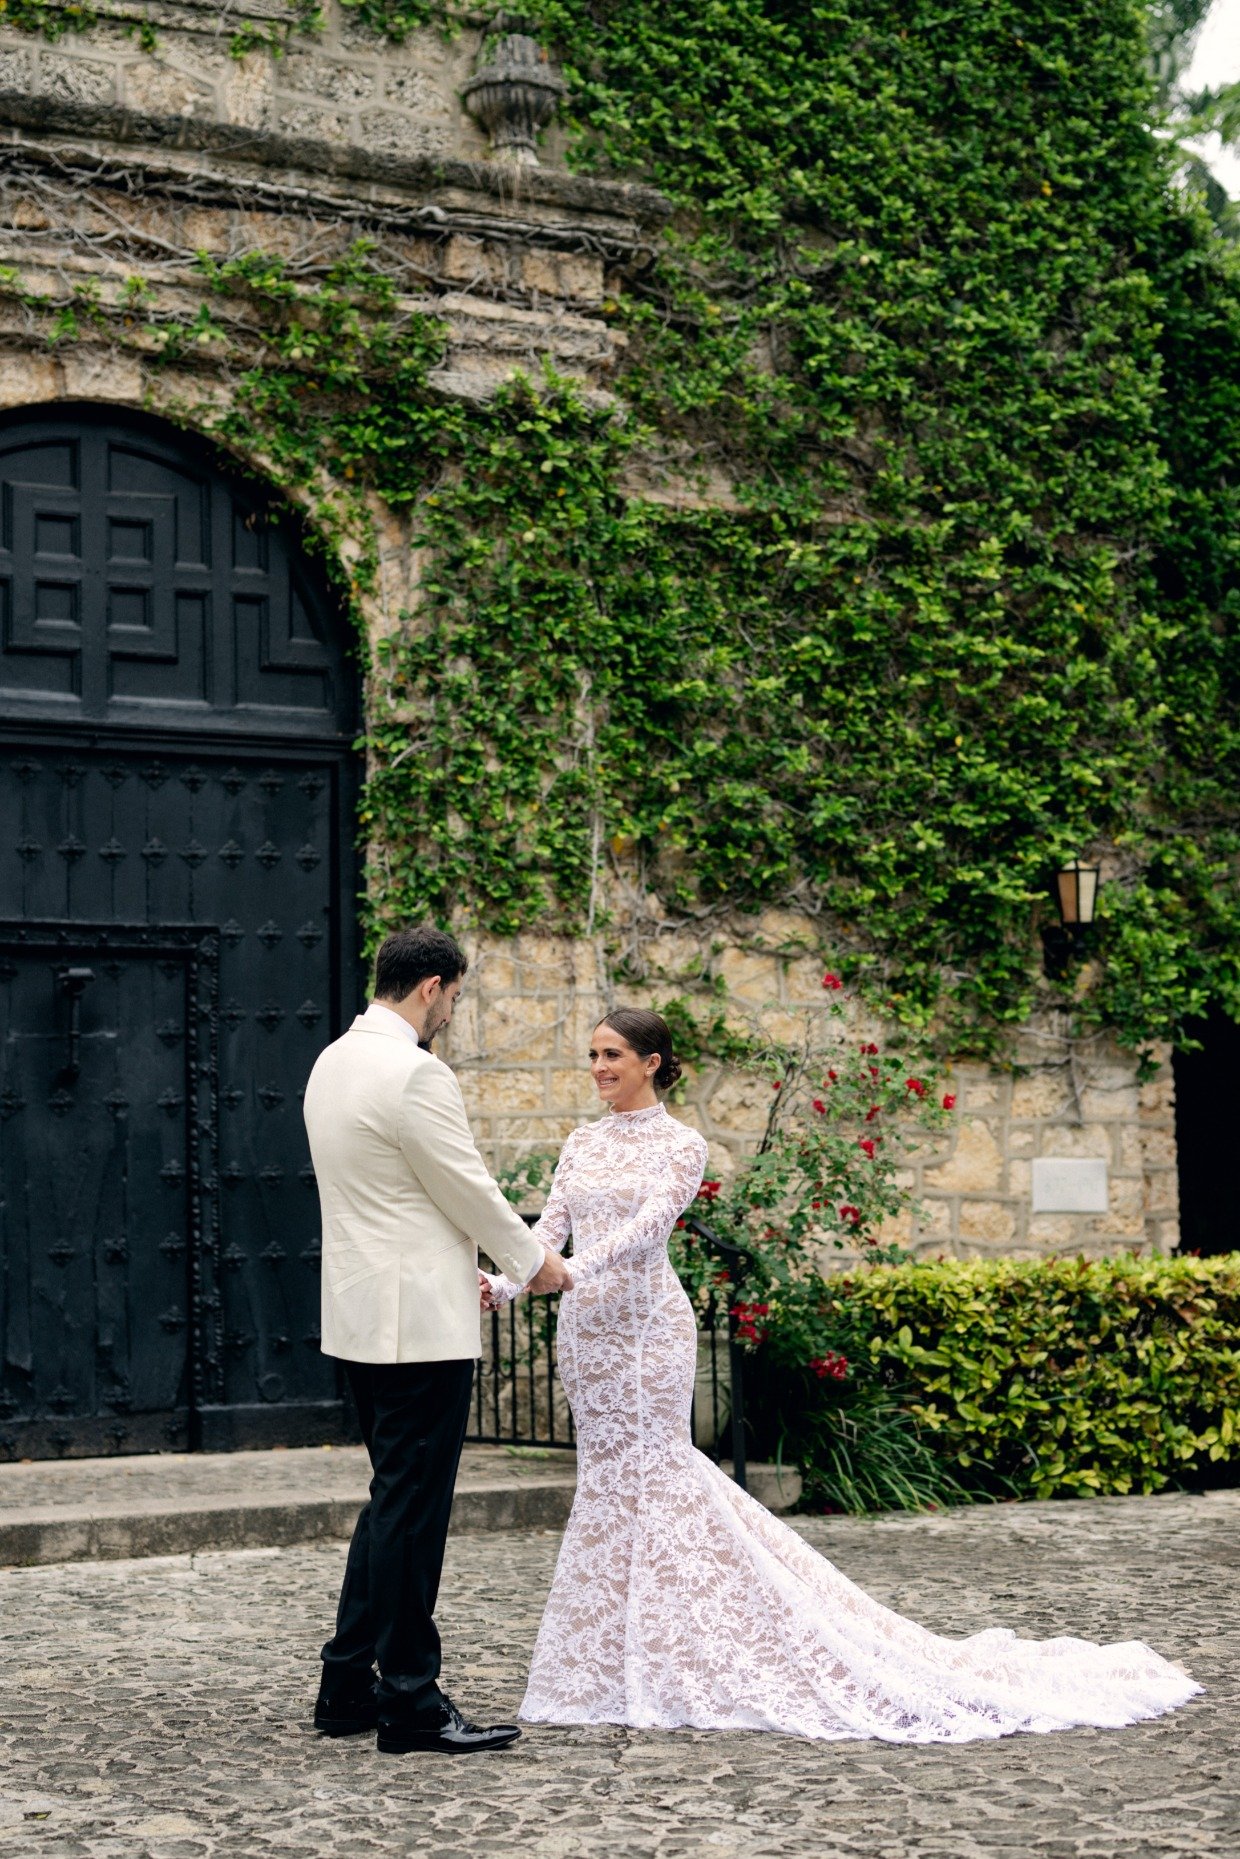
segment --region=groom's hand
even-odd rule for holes
[[[539,1295],[571,1290],[573,1286],[572,1275],[559,1253],[548,1250],[542,1266],[525,1287],[529,1293]]]

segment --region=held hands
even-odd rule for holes
[[[573,1289],[573,1280],[571,1273],[558,1253],[547,1248],[542,1267],[522,1289],[528,1293],[548,1295]],[[480,1308],[484,1312],[491,1312],[499,1309],[506,1300],[500,1288],[505,1281],[494,1278],[479,1268],[478,1279]],[[516,1287],[510,1287],[508,1295],[517,1295]]]
[[[567,1265],[558,1253],[548,1249],[543,1264],[525,1288],[530,1294],[548,1295],[573,1289],[573,1278]]]

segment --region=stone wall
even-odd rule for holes
[[[237,126],[299,139],[355,146],[381,155],[486,157],[488,142],[458,101],[480,45],[483,15],[462,14],[462,31],[451,39],[432,29],[413,33],[401,46],[383,42],[335,5],[325,6],[326,29],[320,37],[293,37],[283,55],[264,45],[237,59],[229,49],[234,35],[247,23],[271,31],[291,17],[285,0],[245,0],[236,5],[204,0],[95,0],[99,21],[87,33],[66,35],[52,44],[31,35],[7,32],[0,57],[0,88],[64,103],[119,106],[128,112]],[[134,35],[139,23],[154,30],[155,46],[144,51]]]
[[[226,256],[261,248],[311,267],[362,234],[378,243],[382,261],[409,286],[409,302],[444,317],[455,337],[440,378],[449,392],[485,394],[518,366],[537,367],[543,358],[603,392],[619,337],[596,315],[608,266],[622,270],[671,210],[652,189],[583,179],[564,172],[555,127],[546,134],[542,167],[519,169],[491,157],[486,138],[464,109],[459,94],[478,63],[486,15],[463,13],[456,37],[423,30],[399,45],[385,44],[337,5],[327,4],[325,34],[232,57],[230,37],[243,22],[288,19],[283,0],[248,0],[222,8],[212,0],[102,0],[98,24],[53,42],[0,25],[0,145],[5,157],[4,256],[35,289],[89,275],[106,307],[120,282],[133,275],[192,294],[194,253]],[[144,51],[132,34],[139,20],[156,28],[155,49]]]
[[[273,251],[312,273],[363,233],[401,284],[407,306],[435,313],[451,331],[437,383],[446,394],[482,398],[520,367],[536,374],[545,360],[604,397],[622,338],[600,307],[653,242],[669,208],[648,188],[580,179],[564,171],[556,132],[547,136],[541,169],[515,171],[494,161],[458,96],[476,62],[486,16],[465,14],[456,39],[415,32],[402,47],[383,46],[330,4],[326,37],[232,58],[228,39],[245,18],[270,25],[288,16],[280,0],[103,0],[99,25],[53,44],[0,26],[0,262],[53,306],[86,284],[97,306],[75,341],[48,347],[50,314],[8,295],[0,307],[0,409],[70,399],[177,412],[227,402],[230,375],[210,342],[173,367],[148,368],[139,321],[193,313],[202,293],[193,255]],[[1027,1028],[1013,1075],[963,1066],[952,1083],[960,1102],[940,1148],[917,1159],[908,1184],[921,1210],[897,1226],[916,1251],[978,1253],[1172,1248],[1176,1242],[1176,1181],[1170,1067],[1139,1087],[1134,1059],[1098,1044],[1068,1049],[1050,1023]],[[794,1039],[824,1011],[817,926],[781,913],[712,930],[710,941],[645,925],[645,901],[619,897],[608,941],[525,936],[510,944],[484,939],[451,1045],[479,1132],[497,1164],[557,1145],[596,1105],[583,1056],[622,953],[626,996],[654,1004],[686,991],[686,974],[702,968],[723,980],[730,1011],[772,1038]],[[689,1074],[677,1111],[708,1136],[713,1173],[725,1178],[761,1130],[770,1101],[768,1080],[706,1064]],[[1102,1157],[1110,1171],[1105,1215],[1033,1215],[1030,1202],[1031,1161],[1053,1155]],[[375,636],[404,624],[417,605],[417,569],[407,520],[379,510],[381,581],[365,615]],[[644,496],[702,497],[658,471],[635,481]],[[143,319],[127,315],[123,286],[138,275],[152,291]],[[144,52],[132,32],[140,21],[155,27],[157,49]]]
[[[962,1064],[942,1080],[958,1101],[940,1143],[918,1156],[906,1175],[912,1206],[888,1233],[920,1255],[983,1256],[1173,1251],[1178,1242],[1173,1099],[1168,1051],[1153,1082],[1138,1084],[1136,1059],[1105,1042],[1064,1042],[1050,1022],[1025,1028],[1010,1074]],[[641,984],[612,985],[606,942],[524,935],[511,942],[482,938],[445,1052],[458,1069],[476,1129],[496,1167],[508,1166],[532,1152],[554,1153],[573,1126],[599,1112],[585,1057],[593,1027],[609,1000],[653,1006],[687,991],[682,972],[687,938],[652,936],[642,949],[647,975]],[[811,951],[820,932],[810,922],[774,912],[715,934],[707,969],[727,983],[726,1009],[737,1027],[791,1042],[824,1034],[823,960]],[[672,1110],[707,1136],[710,1174],[726,1180],[760,1136],[770,1108],[770,1077],[708,1062],[689,1069]],[[1034,1214],[1031,1204],[1031,1165],[1035,1157],[1099,1158],[1108,1165],[1108,1211],[1098,1214]],[[882,1037],[882,1029],[854,1020],[847,1033]],[[848,1257],[829,1251],[828,1263]]]
[[[333,4],[323,39],[294,41],[284,57],[267,48],[232,58],[229,35],[248,18],[269,23],[288,16],[280,0],[249,0],[223,9],[212,0],[104,0],[98,25],[52,44],[0,24],[0,260],[45,311],[6,292],[0,304],[0,409],[71,398],[169,413],[184,425],[229,401],[228,358],[208,339],[171,365],[154,366],[148,324],[191,317],[204,298],[197,254],[223,261],[257,250],[273,254],[310,279],[363,235],[401,288],[405,307],[435,316],[449,333],[435,383],[445,395],[483,399],[520,369],[537,378],[546,363],[603,399],[624,337],[600,311],[600,302],[665,221],[668,205],[649,188],[577,178],[556,165],[556,134],[548,136],[544,167],[517,169],[491,158],[485,139],[460,105],[459,92],[477,62],[485,16],[464,14],[457,37],[415,32],[402,46],[384,45]],[[408,522],[376,509],[382,556],[380,585],[366,612],[374,634],[388,633],[417,598]],[[85,288],[93,302],[73,342],[49,342],[57,309]],[[140,316],[129,309],[125,291],[135,277],[148,289]],[[132,32],[141,19],[156,29],[156,50],[143,51]],[[211,316],[240,330],[245,319],[215,297]]]

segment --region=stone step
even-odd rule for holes
[[[364,1448],[273,1449],[231,1454],[182,1454],[0,1465],[0,1566],[28,1566],[87,1560],[174,1555],[210,1550],[278,1546],[348,1537],[367,1494],[369,1468]],[[557,1449],[473,1446],[463,1454],[451,1521],[454,1532],[561,1529],[566,1521],[575,1488],[575,1453]],[[786,1468],[750,1467],[749,1487],[770,1509],[787,1509],[799,1493],[799,1479]]]
[[[349,1536],[367,1492],[370,1466],[363,1447],[266,1450],[228,1454],[172,1454],[0,1465],[0,1566],[190,1553],[201,1550],[276,1546]],[[468,1531],[563,1527],[575,1487],[575,1454],[563,1451],[473,1446],[463,1454],[454,1507],[453,1528]]]

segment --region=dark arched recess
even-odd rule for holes
[[[1181,1250],[1206,1256],[1240,1250],[1240,1204],[1237,1197],[1235,1158],[1232,1151],[1240,1108],[1240,1026],[1214,1007],[1209,1015],[1188,1024],[1197,1049],[1176,1053],[1173,1062],[1175,1092]]]

